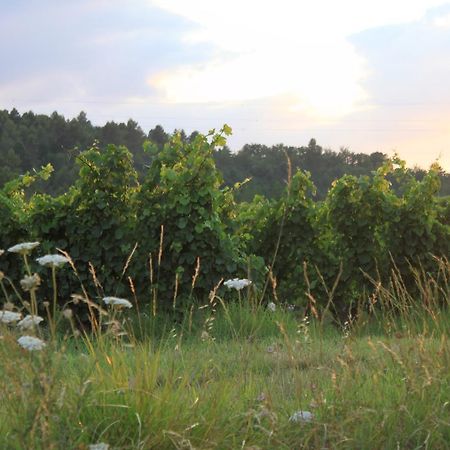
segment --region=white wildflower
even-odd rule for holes
[[[239,291],[240,290],[248,286],[252,283],[250,280],[246,279],[242,279],[234,278],[236,279],[231,279],[224,282],[224,285],[228,287],[230,289],[235,289]]]
[[[24,242],[26,243],[17,244],[12,247],[8,248],[8,252],[17,253],[24,255],[26,255],[30,253],[33,249],[40,245],[40,243],[38,242]]]
[[[25,349],[30,351],[41,350],[46,346],[46,343],[40,339],[32,336],[21,336],[17,341],[21,347]]]
[[[272,302],[270,302],[269,304],[268,302],[267,308],[269,311],[274,312],[276,311],[276,304]]]
[[[308,411],[303,411],[299,410],[301,411],[296,411],[289,419],[290,422],[296,422],[294,423],[305,422],[310,422],[312,421],[314,417],[312,413]]]
[[[26,275],[21,281],[20,279],[20,284],[23,290],[26,291],[31,291],[29,290],[35,289],[40,285],[41,281],[40,276],[36,273],[30,276]]]
[[[66,263],[69,262],[69,259],[59,254],[49,254],[42,257],[36,259],[36,260],[40,265],[48,267],[56,267],[56,268],[60,267]]]
[[[205,330],[203,330],[201,334],[201,339],[202,341],[206,341],[210,340],[211,337],[209,333]]]
[[[256,399],[257,402],[262,402],[266,401],[267,398],[264,392],[262,392]]]
[[[6,323],[10,323],[15,322],[20,320],[22,316],[20,315],[22,314],[10,311],[0,311],[0,322]]]
[[[98,444],[93,444],[89,445],[89,450],[109,450],[109,444],[103,443],[96,443]]]
[[[108,305],[121,307],[122,306],[128,308],[132,308],[132,306],[131,302],[125,299],[114,297],[103,297],[103,302]]]
[[[67,319],[69,320],[72,319],[73,315],[73,311],[71,309],[67,308],[62,311],[62,315]]]
[[[29,315],[28,315],[24,318],[19,322],[18,322],[17,326],[23,330],[26,330],[38,325],[38,324],[44,320],[42,317],[34,315],[35,316]]]

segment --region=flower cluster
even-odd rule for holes
[[[0,322],[7,323],[11,323],[19,321],[21,318],[22,317],[20,313],[16,313],[11,311],[0,311]]]
[[[19,338],[17,342],[18,342],[21,347],[29,351],[42,350],[46,345],[46,343],[40,339],[32,336],[27,336],[27,335]]]
[[[276,310],[276,304],[272,302],[269,302],[267,306],[267,309],[272,312],[275,312]]]
[[[40,286],[41,280],[38,274],[36,273],[32,275],[31,276],[27,275],[21,280],[20,279],[20,284],[23,290],[25,291],[29,291],[38,287]]]
[[[42,257],[36,259],[36,260],[40,265],[48,267],[54,267],[58,268],[65,264],[65,263],[69,262],[69,259],[64,256],[57,254],[50,254]]]
[[[44,320],[42,317],[35,315],[27,315],[17,324],[20,329],[25,330],[32,328],[37,325]]]
[[[109,444],[103,443],[98,443],[96,444],[90,444],[89,446],[89,450],[109,450]]]
[[[250,280],[246,279],[242,279],[234,278],[236,279],[231,279],[224,282],[224,285],[228,287],[230,289],[234,289],[239,291],[248,286],[252,283]]]
[[[104,303],[111,306],[116,306],[121,307],[132,308],[132,306],[131,302],[125,299],[114,297],[104,297],[103,300]]]
[[[24,242],[26,243],[17,244],[9,248],[8,247],[8,252],[16,253],[20,254],[25,255],[29,254],[33,249],[40,245],[40,243],[38,242]]]
[[[296,411],[289,419],[290,422],[298,423],[301,422],[311,422],[314,418],[313,414],[312,413],[308,411],[304,411],[300,410],[301,411]]]

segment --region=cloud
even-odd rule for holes
[[[91,1],[87,0],[58,2],[50,0],[44,0],[37,2],[11,2],[0,17],[0,50],[2,57],[2,69],[0,73],[0,99],[14,98],[23,102],[37,100],[48,101],[67,98],[72,100],[127,99],[139,96],[147,98],[155,95],[145,79],[162,68],[166,69],[187,61],[200,61],[209,56],[210,46],[206,44],[191,45],[184,42],[183,37],[192,26],[188,21],[163,11],[142,0],[128,3],[126,8],[121,1]]]
[[[450,169],[450,91],[447,86],[450,75],[450,27],[440,26],[450,12],[450,4],[441,7],[430,10],[419,20],[408,23],[375,28],[355,35],[351,39],[358,53],[366,60],[368,75],[363,82],[363,88],[368,92],[371,109],[355,116],[349,117],[346,123],[352,122],[361,130],[367,129],[381,150],[397,149],[408,161],[424,165],[439,157],[443,165]],[[364,135],[362,130],[358,135]]]

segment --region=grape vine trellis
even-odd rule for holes
[[[412,278],[411,266],[419,265],[432,272],[434,257],[450,257],[450,222],[448,200],[438,200],[436,195],[439,185],[439,167],[433,166],[421,182],[408,175],[403,163],[394,158],[369,176],[345,176],[335,182],[323,203],[314,200],[314,186],[308,173],[300,171],[293,176],[284,195],[276,202],[257,195],[252,202],[236,204],[232,189],[223,189],[221,176],[214,164],[213,149],[224,145],[231,130],[226,124],[218,133],[214,129],[206,135],[199,134],[188,143],[176,135],[161,148],[146,144],[151,163],[144,180],[139,184],[130,153],[125,147],[109,146],[102,151],[94,146],[79,156],[79,178],[67,192],[57,197],[36,193],[29,196],[29,188],[35,180],[49,178],[51,166],[8,183],[0,192],[0,249],[5,249],[18,242],[33,239],[41,242],[42,251],[53,252],[58,248],[68,251],[75,263],[81,279],[90,289],[93,297],[129,293],[130,281],[143,304],[151,302],[150,282],[158,290],[159,309],[183,311],[195,300],[204,300],[209,292],[222,278],[247,276],[249,269],[256,288],[261,288],[279,235],[279,243],[271,274],[277,290],[267,289],[267,302],[275,293],[277,301],[306,306],[308,302],[307,290],[320,302],[326,302],[325,285],[330,285],[342,269],[340,284],[336,290],[336,309],[345,309],[348,304],[373,288],[370,278],[387,280],[393,267],[400,271],[406,282]],[[76,291],[79,281],[68,269],[61,276],[60,302]],[[5,254],[0,257],[0,270],[16,280],[21,276],[10,257]],[[395,192],[390,185],[393,179],[400,187]],[[133,257],[123,269],[134,248]],[[97,278],[94,284],[92,266]]]

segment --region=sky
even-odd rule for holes
[[[159,123],[168,131],[183,128],[189,133],[195,130],[202,132],[228,124],[234,129],[229,141],[230,149],[239,150],[245,143],[306,145],[312,137],[322,146],[337,151],[341,148],[368,153],[379,151],[391,155],[396,152],[411,165],[427,167],[436,160],[450,172],[450,2],[427,0],[314,0],[119,0],[0,0],[0,108],[49,114],[56,110],[67,118],[75,117],[83,109],[93,124],[101,125],[111,120],[119,121],[136,120],[146,132]]]

